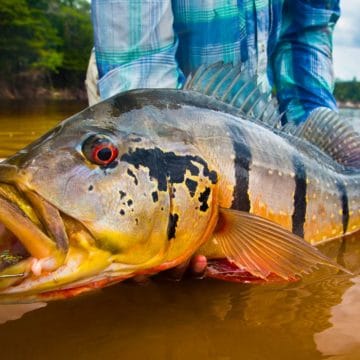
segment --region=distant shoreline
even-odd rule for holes
[[[87,100],[87,94],[85,88],[50,88],[42,86],[32,86],[28,84],[22,87],[13,87],[5,86],[4,82],[0,81],[0,101],[3,100],[57,100],[61,101],[72,100]],[[360,109],[360,102],[355,101],[337,101],[339,108],[356,109]]]
[[[342,101],[343,102],[337,101],[339,108],[356,109],[360,109],[360,102]]]
[[[57,100],[61,101],[72,100],[82,100],[87,101],[87,94],[85,90],[81,89],[54,89],[38,88],[31,92],[31,96],[28,96],[28,91],[25,95],[24,93],[4,92],[0,90],[0,101],[9,100],[26,100],[30,101],[35,100],[35,101],[40,100]]]
[[[22,83],[25,85],[20,86],[19,83],[15,85],[13,83],[12,86],[4,81],[0,81],[0,100],[87,100],[87,94],[84,86],[79,88],[73,87],[59,88],[43,86],[35,84],[35,86],[29,81],[26,80]]]

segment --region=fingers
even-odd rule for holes
[[[188,261],[183,263],[172,269],[168,271],[166,275],[172,280],[179,281],[185,276],[183,275],[188,275],[192,277],[200,279],[204,277],[206,272],[207,264],[207,258],[202,255],[195,255]]]
[[[205,256],[201,255],[196,255],[191,259],[190,263],[190,267],[189,268],[193,276],[197,278],[202,278],[205,276],[207,265],[207,259]]]

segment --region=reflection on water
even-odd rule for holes
[[[197,358],[212,359],[321,359],[323,355],[347,355],[346,359],[358,359],[356,349],[360,344],[359,334],[354,334],[358,328],[360,277],[352,277],[327,269],[323,269],[297,283],[277,285],[242,285],[209,280],[187,280],[177,283],[156,279],[146,286],[139,286],[127,283],[121,284],[87,295],[65,301],[51,302],[47,307],[25,315],[21,320],[9,322],[0,326],[2,354],[8,355],[12,359],[62,359],[66,358],[89,359],[193,359]],[[325,249],[326,253],[346,258],[346,253],[351,250],[338,243]],[[360,248],[359,242],[352,240],[352,247]]]
[[[322,269],[313,273],[297,283],[269,285],[241,285],[212,280],[187,280],[177,283],[156,279],[146,286],[140,286],[124,283],[90,294],[64,301],[52,302],[48,306],[26,314],[20,320],[10,321],[0,326],[0,344],[1,358],[12,359],[193,359],[301,359],[343,359],[354,360],[360,358],[360,275],[351,276],[328,269]],[[360,235],[355,235],[345,241],[335,241],[320,249],[359,275],[360,268]],[[37,133],[44,131],[47,124],[39,126],[35,123],[36,113],[32,113],[23,123]],[[48,115],[46,108],[39,118],[48,119],[49,128],[57,121],[59,114]],[[16,131],[11,121],[4,121],[5,116],[2,110],[1,131]],[[1,142],[0,155],[9,155],[9,146],[17,147],[20,143]],[[60,115],[66,114],[66,107],[61,106]],[[15,120],[20,123],[25,111]],[[69,113],[76,107],[72,104]]]
[[[360,320],[360,293],[360,277],[352,279],[353,285],[345,291],[339,304],[334,306],[331,310],[330,322],[332,326],[319,333],[314,336],[317,347],[320,352],[326,355],[335,355],[330,359],[342,359],[345,355],[350,353],[353,357],[360,358]]]
[[[46,306],[47,304],[48,303],[44,303],[38,302],[40,303],[18,304],[14,304],[0,305],[0,325],[6,323],[6,322],[15,320],[19,319],[25,314],[31,311],[33,311],[41,308]]]
[[[44,102],[16,101],[0,101],[0,158],[3,158],[22,148],[56,125],[60,121],[86,107],[86,103],[79,101],[48,101]]]

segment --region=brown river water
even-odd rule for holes
[[[285,359],[298,360],[309,359],[360,360],[360,275],[360,243],[360,234],[344,240],[336,241],[320,248],[356,274],[351,276],[328,269],[319,269],[296,283],[256,285],[236,284],[213,280],[185,279],[179,282],[172,282],[158,277],[143,286],[127,283],[120,284],[72,299],[53,302],[42,308],[25,314],[22,318],[0,324],[0,359],[214,359],[224,360],[233,359],[259,360]],[[15,102],[0,102],[0,157],[6,157],[41,135],[61,120],[83,108],[86,104],[71,102],[31,103]],[[0,305],[0,315],[10,313],[13,309],[7,305]]]

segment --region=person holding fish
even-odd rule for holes
[[[126,280],[170,270],[180,273],[188,266],[198,275],[204,271],[207,277],[243,283],[247,282],[295,281],[320,265],[350,273],[348,269],[322,253],[316,245],[360,232],[360,135],[352,122],[340,118],[332,95],[331,32],[339,14],[338,1],[235,2],[213,2],[117,1],[93,1],[95,30],[95,46],[96,60],[100,78],[98,86],[102,101],[65,120],[33,143],[0,163],[0,302],[36,301],[66,298]],[[280,110],[269,98],[270,83],[275,84]]]
[[[209,65],[220,61],[234,64],[243,63],[245,70],[256,77],[264,92],[271,92],[271,88],[275,88],[280,112],[284,114],[281,122],[297,125],[305,121],[313,110],[322,107],[337,111],[336,101],[333,95],[332,38],[333,29],[340,15],[339,0],[308,1],[296,0],[257,1],[251,0],[197,0],[189,1],[181,0],[147,1],[139,0],[106,2],[99,0],[92,0],[92,17],[94,28],[95,47],[90,60],[86,82],[90,105],[124,91],[139,88],[183,88],[187,76],[193,73],[202,65]],[[201,274],[206,266],[206,257],[197,256],[192,259],[190,267],[197,274]]]

